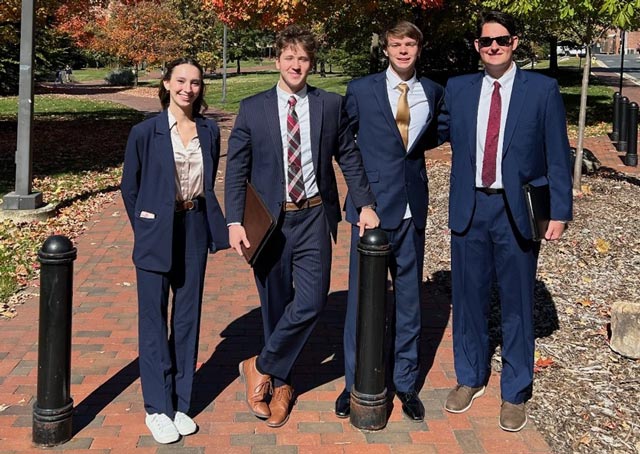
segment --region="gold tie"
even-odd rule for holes
[[[396,122],[405,147],[405,150],[408,146],[409,133],[410,113],[407,95],[409,87],[406,83],[400,83],[397,87],[401,93],[398,101],[396,118]]]

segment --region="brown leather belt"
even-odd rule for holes
[[[475,189],[476,191],[484,193],[488,195],[493,195],[502,194],[504,193],[504,189],[500,188],[492,188],[480,187],[476,187]]]
[[[322,200],[319,194],[309,198],[303,200],[299,202],[286,202],[284,205],[284,211],[297,211],[305,209],[314,207],[322,204]]]
[[[177,212],[190,211],[194,211],[192,210],[198,211],[202,209],[204,205],[204,197],[199,197],[194,199],[181,201],[176,201],[175,206],[175,211]]]

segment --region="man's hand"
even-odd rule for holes
[[[558,221],[550,220],[548,228],[545,234],[545,239],[548,241],[553,241],[559,239],[562,235],[566,227],[566,222]]]
[[[229,242],[232,248],[236,250],[239,255],[242,255],[241,243],[247,248],[250,248],[250,244],[247,238],[245,228],[241,225],[237,224],[229,225]]]
[[[364,233],[365,229],[372,229],[378,227],[380,223],[379,219],[376,213],[373,209],[366,207],[362,207],[360,214],[359,221],[357,224],[360,228],[359,232],[359,236],[362,237]]]

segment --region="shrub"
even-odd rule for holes
[[[132,86],[135,80],[135,76],[133,72],[129,67],[124,69],[120,69],[114,70],[108,73],[105,79],[108,85],[115,86]]]

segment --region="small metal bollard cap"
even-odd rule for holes
[[[72,242],[66,237],[62,235],[53,235],[46,239],[38,253],[38,260],[42,263],[58,263],[61,261],[71,261],[76,259],[77,253],[77,249],[74,247]]]
[[[359,241],[358,245],[358,249],[360,252],[381,253],[387,253],[390,248],[387,235],[382,229],[377,228],[375,229],[367,229]]]

